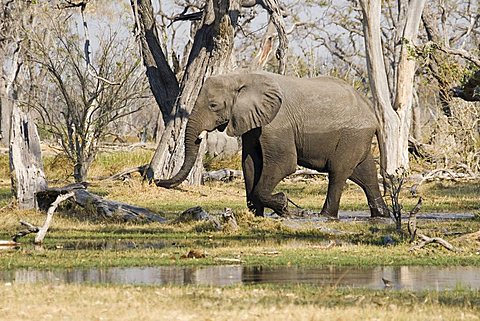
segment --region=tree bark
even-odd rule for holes
[[[236,0],[229,1],[215,0],[208,0],[204,10],[202,20],[196,33],[183,78],[176,93],[174,89],[166,91],[169,101],[173,99],[175,103],[166,121],[166,127],[157,149],[151,161],[147,175],[147,179],[160,178],[169,178],[178,171],[182,164],[184,156],[184,148],[183,139],[186,123],[205,78],[211,75],[224,73],[230,71],[233,66],[232,55],[234,31],[237,21],[240,5]],[[155,59],[157,66],[161,66],[167,71],[156,73],[148,73],[147,65],[147,77],[152,78],[160,78],[155,82],[162,83],[169,83],[165,79],[170,78],[173,73],[158,42],[158,38],[151,29],[155,29],[154,19],[146,19],[154,16],[150,0],[132,0],[132,6],[137,18],[137,26],[140,26],[140,38],[145,37],[146,41],[141,41],[142,52],[150,53]],[[192,170],[187,181],[191,184],[200,185],[203,170],[202,159],[205,149],[205,142],[203,142],[198,155],[196,164]],[[152,36],[147,38],[148,29]],[[144,59],[149,57],[144,53]]]
[[[286,35],[285,26],[281,11],[280,6],[277,0],[263,0],[263,5],[270,15],[270,21],[275,27],[277,31],[278,37],[278,46],[276,54],[277,59],[279,60],[278,71],[279,74],[285,74],[286,68],[286,52],[288,48],[288,39]]]
[[[386,174],[393,175],[399,167],[407,169],[409,165],[408,154],[408,140],[411,122],[413,80],[415,69],[415,62],[409,59],[407,46],[415,41],[425,0],[412,0],[408,7],[403,26],[400,62],[397,71],[395,101],[391,103],[386,70],[383,55],[381,36],[381,2],[372,0],[360,0],[363,16],[363,22],[367,60],[369,75],[370,85],[374,101],[375,112],[381,125],[380,135],[378,137],[381,150],[381,168]]]
[[[451,85],[447,78],[442,73],[439,67],[440,66],[448,63],[448,57],[440,51],[431,54],[427,65],[436,81],[438,82],[439,92],[439,98],[442,108],[444,114],[448,117],[452,116],[450,105],[452,98],[452,94],[450,90]],[[422,21],[427,35],[427,39],[431,42],[439,44],[443,41],[438,28],[438,24],[436,15],[432,11],[427,5],[422,15]]]
[[[10,126],[12,110],[12,104],[9,100],[7,94],[7,87],[5,81],[0,76],[0,146],[8,146],[10,139],[9,140],[10,130]],[[0,59],[0,66],[4,65]],[[3,56],[1,49],[0,51],[0,56]]]
[[[131,5],[133,10],[136,23],[136,36],[140,46],[144,66],[146,67],[146,74],[155,99],[161,111],[164,122],[168,122],[172,116],[172,112],[175,101],[179,93],[179,83],[173,71],[169,65],[165,53],[163,52],[159,37],[151,0],[131,0]]]
[[[10,135],[11,140],[10,145],[10,167],[13,192],[17,199],[19,208],[24,209],[32,209],[36,207],[35,193],[47,189],[47,184],[43,170],[41,155],[40,141],[35,124],[27,113],[22,112],[18,107],[14,105],[12,116],[11,130]]]

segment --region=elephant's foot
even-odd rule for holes
[[[248,208],[255,216],[260,217],[265,217],[264,208],[259,202],[247,201],[247,206]]]
[[[247,205],[250,211],[251,211],[257,216],[265,217],[264,212],[265,207],[271,208],[277,215],[282,216],[288,216],[289,212],[287,208],[288,202],[288,197],[283,193],[281,192],[273,195],[263,196],[257,196],[251,200],[247,201]]]
[[[388,209],[386,205],[383,200],[383,199],[379,198],[381,199],[377,199],[373,202],[375,202],[374,206],[369,204],[371,215],[371,217],[383,217],[387,218],[390,217],[390,214]]]
[[[273,195],[272,196],[272,200],[271,202],[273,203],[271,207],[279,216],[289,216],[288,205],[288,199],[285,193],[281,192],[278,193]]]
[[[338,212],[334,213],[328,211],[324,209],[320,212],[321,217],[322,216],[324,216],[330,219],[338,219]]]

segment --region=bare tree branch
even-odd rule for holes
[[[265,7],[270,14],[270,18],[277,30],[278,36],[279,45],[277,49],[276,55],[278,60],[279,60],[278,73],[284,74],[286,70],[286,52],[288,49],[288,39],[286,36],[285,25],[281,11],[280,6],[277,0],[264,0]]]

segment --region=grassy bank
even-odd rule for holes
[[[98,221],[76,209],[69,209],[57,214],[41,251],[32,245],[33,235],[20,239],[24,244],[15,250],[3,251],[0,257],[0,268],[9,269],[24,267],[47,268],[178,265],[201,265],[224,264],[225,259],[252,266],[282,266],[361,265],[365,266],[386,265],[465,265],[480,266],[480,244],[477,240],[461,241],[457,237],[480,230],[480,219],[475,218],[464,220],[418,220],[418,227],[421,232],[430,236],[440,236],[463,250],[454,253],[438,245],[430,245],[420,250],[410,251],[411,245],[406,234],[395,231],[393,224],[387,220],[375,221],[368,220],[339,222],[334,221],[316,222],[282,219],[255,218],[244,209],[235,210],[240,228],[236,231],[216,231],[211,224],[200,222],[181,224],[170,223],[132,224]],[[25,220],[37,225],[42,225],[45,214],[34,211],[4,210],[0,239],[8,239],[20,229],[19,220]],[[193,197],[182,203],[185,208],[196,205]],[[213,212],[220,210],[214,205],[208,207],[208,201],[201,205]],[[184,258],[191,250],[201,254],[195,258]],[[176,215],[172,212],[164,215],[172,218]],[[198,195],[196,189],[186,194]],[[179,191],[169,191],[168,193],[186,193]],[[214,199],[213,195],[201,196]],[[137,192],[134,196],[141,198]]]
[[[92,180],[91,191],[107,198],[145,207],[171,220],[188,208],[199,206],[213,214],[222,212],[225,207],[232,207],[240,227],[238,231],[215,231],[212,226],[203,222],[186,224],[131,224],[103,220],[78,207],[67,206],[60,209],[46,238],[43,251],[34,250],[31,236],[21,239],[24,244],[17,250],[3,252],[0,258],[0,267],[6,269],[21,267],[35,267],[56,268],[80,266],[202,265],[217,264],[219,258],[238,258],[246,265],[292,265],[305,266],[332,265],[480,265],[480,246],[476,241],[455,244],[455,240],[458,236],[480,230],[480,183],[433,182],[421,185],[418,192],[425,199],[420,213],[439,212],[456,212],[476,214],[475,218],[469,220],[425,221],[419,220],[418,227],[423,234],[445,238],[464,250],[454,253],[436,245],[431,245],[414,252],[409,251],[411,246],[405,234],[396,232],[392,223],[388,221],[320,222],[303,222],[292,220],[255,218],[246,210],[243,181],[237,180],[228,183],[212,182],[200,187],[184,186],[170,190],[148,185],[135,175],[125,182],[99,180],[94,177],[111,175],[125,168],[147,162],[151,151],[139,151],[131,153],[114,153],[102,154],[91,170]],[[44,213],[33,211],[23,211],[16,209],[11,197],[8,180],[4,177],[0,184],[0,216],[0,239],[8,239],[20,229],[19,220],[25,220],[39,226],[43,223]],[[286,192],[293,201],[309,211],[319,211],[325,197],[327,182],[324,177],[295,180],[284,180],[277,189]],[[340,209],[368,211],[363,191],[354,184],[346,184]],[[62,158],[46,159],[47,176],[56,178],[53,184],[62,185],[69,180],[62,173],[65,167]],[[138,246],[134,248],[111,248],[99,251],[99,244],[103,242],[124,242],[166,244],[161,246]],[[406,211],[414,206],[418,198],[410,195],[408,188],[413,182],[407,182],[400,199]],[[206,254],[204,258],[191,260],[181,259],[190,249]],[[63,250],[69,243],[83,248],[77,251]],[[211,168],[218,166],[209,161]],[[274,251],[276,255],[263,255]],[[326,247],[332,240],[334,245]]]

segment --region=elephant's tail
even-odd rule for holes
[[[375,134],[376,137],[380,155],[379,162],[381,175],[383,176],[386,171],[386,154],[385,141],[381,132],[381,128],[377,128]]]

